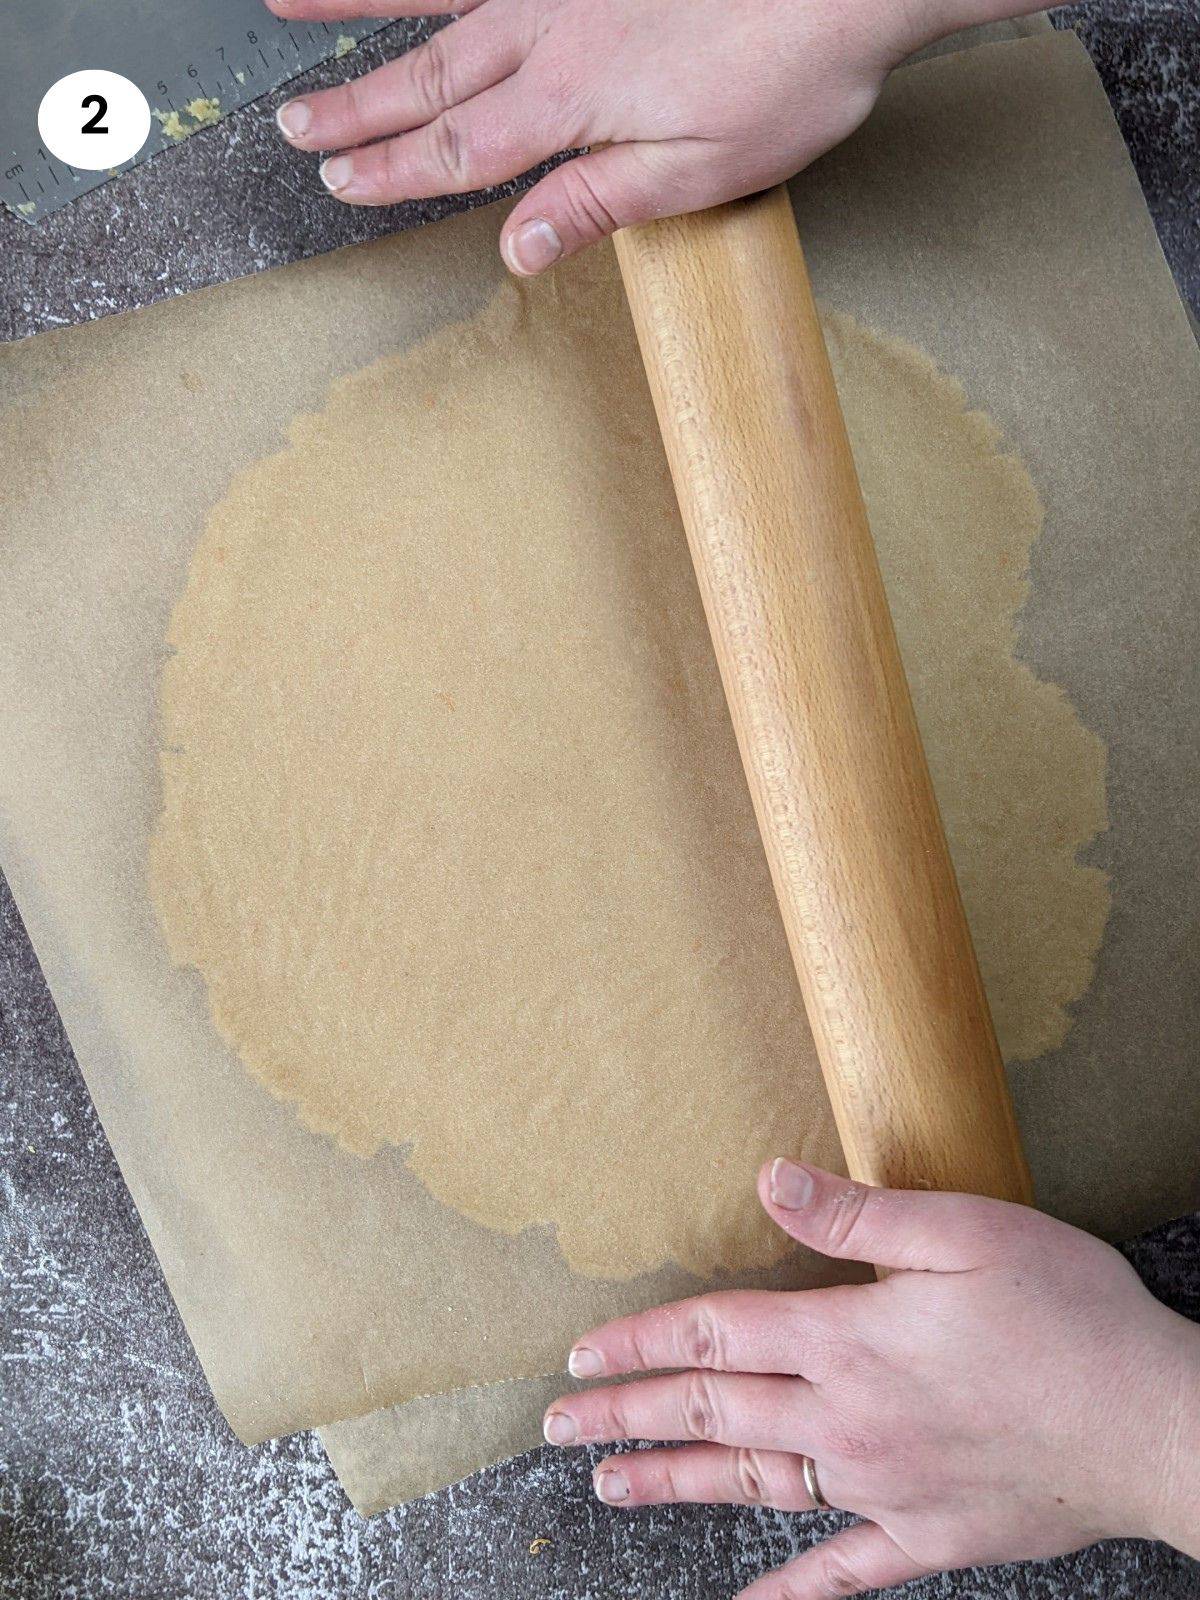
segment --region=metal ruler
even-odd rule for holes
[[[44,92],[63,75],[89,67],[119,72],[139,85],[155,113],[150,139],[126,167],[136,165],[321,62],[349,51],[362,39],[386,26],[384,21],[307,23],[275,18],[259,0],[0,0],[0,200],[30,224],[118,174],[79,172],[50,156],[40,143],[36,115]]]

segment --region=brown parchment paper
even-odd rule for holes
[[[26,464],[6,504],[0,679],[5,870],[214,1392],[240,1434],[253,1439],[436,1389],[557,1369],[572,1328],[627,1306],[691,1291],[702,1281],[678,1267],[596,1279],[570,1272],[548,1224],[509,1237],[436,1200],[393,1145],[369,1159],[306,1127],[292,1104],[274,1098],[219,1039],[201,978],[172,964],[150,897],[150,843],[162,805],[160,696],[170,620],[207,521],[241,469],[279,450],[298,412],[320,413],[335,375],[365,368],[458,321],[465,324],[507,279],[494,250],[495,217],[476,214],[434,231],[233,286],[5,352],[4,457]],[[837,1160],[827,1109],[811,1070],[796,1081],[795,1147]],[[597,846],[633,875],[650,869],[637,840],[607,836],[597,815]],[[808,1283],[829,1273],[797,1252],[779,1270],[751,1281]],[[577,426],[560,434],[563,471],[589,470],[589,442]],[[566,703],[552,737],[586,747],[591,729]],[[650,417],[633,340],[624,347],[625,389]],[[780,972],[787,957],[764,894],[758,929]],[[478,471],[469,437],[444,441],[467,484]],[[542,618],[515,615],[500,646],[512,650]],[[553,917],[539,948],[519,952],[530,963],[553,958]],[[252,707],[244,738],[262,743],[273,737]],[[640,747],[630,739],[625,783],[641,782]],[[669,832],[658,841],[684,873],[689,859]],[[499,813],[539,790],[487,796]],[[808,1049],[801,1010],[790,1017],[798,1056]],[[442,553],[433,547],[404,557],[436,568]],[[477,514],[485,538],[489,505],[486,471]],[[651,574],[638,575],[646,611],[654,608]],[[123,398],[119,409],[93,406],[97,390]],[[521,416],[514,413],[509,455],[521,451]],[[661,450],[649,424],[630,443]],[[696,978],[684,967],[661,981],[689,987]],[[664,554],[686,573],[684,547],[674,542]],[[346,972],[345,1008],[356,1007],[355,974]],[[456,359],[469,373],[474,357],[467,339]],[[368,761],[373,747],[365,724],[357,748]],[[511,556],[536,562],[538,550],[519,544]],[[586,391],[586,369],[575,364],[575,390]],[[580,987],[600,1009],[606,995]],[[702,1149],[701,1122],[688,1135]]]
[[[337,1476],[357,1512],[368,1517],[460,1481],[476,1472],[541,1445],[543,1415],[555,1399],[586,1386],[562,1373],[426,1396],[358,1418],[323,1426],[318,1433]]]
[[[903,66],[924,62],[947,54],[954,53],[992,43],[1017,41],[1024,38],[1044,36],[1054,33],[1053,24],[1045,10],[1024,16],[991,23],[975,25],[954,32],[916,52]]]
[[[1031,467],[1050,512],[1034,558],[1034,591],[1022,617],[1021,655],[1040,664],[1050,661],[1109,737],[1111,832],[1087,858],[1109,867],[1118,901],[1095,986],[1079,1008],[1075,1030],[1054,1058],[1012,1072],[1044,1203],[1049,1169],[1075,1220],[1086,1221],[1085,1173],[1115,1173],[1131,1156],[1120,1129],[1141,1122],[1141,1106],[1121,1105],[1122,1088],[1184,1108],[1166,1165],[1176,1172],[1169,1209],[1195,1203],[1197,1107],[1190,1081],[1195,1056],[1197,943],[1194,934],[1197,641],[1194,617],[1170,598],[1178,581],[1195,597],[1197,461],[1193,427],[1197,361],[1129,164],[1089,64],[1058,42],[1051,50],[994,53],[960,66],[957,79],[895,81],[879,114],[850,147],[796,181],[793,190],[818,288],[836,303],[869,307],[953,366],[974,400],[993,409]],[[462,1405],[438,1395],[320,1430],[332,1462],[356,1506],[367,1514],[442,1486],[489,1462],[538,1444],[544,1406],[571,1385],[564,1377],[471,1392]],[[1108,1211],[1110,1232],[1127,1232],[1147,1221],[1148,1161],[1134,1156],[1142,1175]],[[936,100],[940,90],[961,117],[956,154],[963,182],[947,186]],[[873,249],[886,237],[892,276],[852,253],[868,200]],[[1039,1076],[1048,1064],[1077,1089],[1075,1117],[1047,1114],[1057,1089]],[[909,168],[931,162],[937,179],[917,207]],[[932,302],[926,307],[895,264],[910,262]],[[977,138],[967,109],[974,89],[985,91]],[[1168,385],[1151,421],[1143,409],[1166,372]],[[1089,263],[1083,304],[1072,288],[1080,260]],[[1152,348],[1156,376],[1143,382],[1139,352]],[[837,220],[844,185],[861,207]],[[851,293],[838,289],[853,258]],[[1162,926],[1164,967],[1159,975],[1157,929]],[[1131,314],[1139,324],[1127,339],[1121,323]],[[968,292],[973,282],[983,298],[977,313]]]
[[[170,967],[146,894],[145,851],[158,806],[156,695],[168,619],[205,520],[238,469],[280,448],[293,415],[322,407],[331,381],[481,308],[500,279],[485,216],[6,351],[1,367],[4,455],[22,466],[6,497],[0,625],[0,686],[6,709],[0,758],[3,861],[103,1118],[219,1400],[246,1438],[365,1410],[418,1392],[555,1368],[573,1331],[612,1311],[697,1287],[687,1275],[667,1270],[617,1285],[567,1273],[547,1229],[504,1238],[435,1203],[389,1149],[364,1164],[308,1131],[219,1045],[198,978]],[[1128,174],[1121,202],[1106,209],[1107,251],[1133,301],[1112,331],[1058,307],[1076,343],[1054,377],[1076,416],[1096,399],[1094,367],[1080,383],[1081,350],[1101,342],[1142,403],[1122,441],[1136,450],[1145,565],[1126,563],[1115,598],[1144,620],[1150,600],[1163,602],[1149,654],[1157,656],[1121,709],[1137,713],[1170,662],[1179,680],[1188,574],[1161,578],[1163,547],[1181,554],[1188,535],[1178,507],[1193,505],[1187,435],[1167,401],[1195,385],[1179,332],[1186,328]],[[1046,1203],[1101,1226],[1174,1208],[1191,1172],[1179,1159],[1193,1088],[1174,1066],[1175,1020],[1158,1007],[1157,1085],[1140,1074],[1133,1150],[1119,1169],[1106,1156],[1064,1175],[1055,1142],[1078,1124],[1083,1155],[1095,1103],[1102,1139],[1130,1126],[1116,1111],[1134,1079],[1094,1041],[1086,1059],[1038,1063],[1041,1124],[1026,1128]],[[940,302],[951,334],[940,364],[962,376],[955,292],[938,265],[959,203],[989,174],[989,215],[1020,231],[1088,213],[1072,191],[1038,211],[983,164],[955,195],[953,174],[933,163],[939,196],[907,196],[936,241],[922,282],[881,316],[882,285],[896,283],[896,173],[867,207],[853,196],[805,226],[821,287],[872,325],[901,332]],[[1130,640],[1111,602],[1085,653],[1059,663],[1077,671],[1087,721],[1114,747],[1123,731],[1101,660],[1122,660]],[[951,71],[928,113],[894,97],[902,118],[928,119],[944,156],[947,117],[960,153],[962,121],[1008,109],[1014,82],[965,82]],[[1066,533],[1116,541],[1138,522],[1128,499],[1096,480],[1093,450]],[[1118,908],[1148,894],[1162,913],[1174,864],[1165,832],[1142,874],[1114,872]],[[1036,338],[997,349],[993,411],[1004,423],[1027,402],[1029,373],[1004,375],[1013,348],[1043,355]],[[1057,114],[1071,95],[1070,45],[1046,52],[1036,92]],[[1045,272],[1045,258],[1005,262],[1023,302]],[[886,153],[859,139],[857,185],[869,191]],[[1098,619],[1060,608],[1044,625],[1053,641]],[[1064,605],[1082,586],[1077,551],[1054,598]],[[1026,106],[1002,149],[1010,159],[1036,119]],[[1188,775],[1153,746],[1162,777],[1185,789]],[[1013,334],[1005,286],[996,288],[997,331]],[[1172,952],[1170,917],[1155,924],[1156,950]],[[1157,484],[1146,486],[1144,449],[1161,465]],[[121,395],[121,407],[98,412],[95,392]],[[1062,415],[1038,418],[1044,448]],[[974,264],[948,251],[951,278]],[[797,1262],[790,1281],[810,1281],[812,1263]],[[865,259],[875,255],[879,281],[864,282]],[[1077,234],[1054,265],[1076,260]]]

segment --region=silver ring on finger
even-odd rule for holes
[[[815,1463],[809,1455],[801,1455],[803,1483],[817,1510],[827,1510],[831,1509],[820,1488]]]

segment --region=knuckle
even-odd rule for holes
[[[686,1365],[698,1368],[724,1369],[725,1334],[715,1308],[703,1301],[698,1301],[693,1308],[683,1337],[681,1354]]]
[[[822,1296],[820,1310],[814,1313],[803,1292],[783,1308],[783,1335],[790,1358],[786,1370],[794,1370],[814,1382],[822,1383],[839,1377],[854,1364],[856,1337],[849,1318],[833,1298],[837,1291],[831,1291]]]
[[[338,126],[346,137],[352,137],[357,131],[370,125],[372,120],[372,109],[373,88],[370,75],[362,78],[353,79],[331,92],[328,100],[322,103],[317,96],[312,97],[327,112],[327,121]]]
[[[563,200],[568,221],[575,232],[584,239],[600,238],[611,235],[619,225],[615,216],[600,196],[593,181],[579,162],[570,162],[563,172]]]
[[[564,64],[541,65],[538,71],[538,86],[544,109],[554,126],[571,144],[582,143],[582,112],[580,87],[575,73]]]
[[[696,1370],[685,1377],[682,1398],[682,1421],[684,1437],[704,1442],[717,1440],[721,1432],[719,1402],[717,1388],[710,1373]]]
[[[589,1397],[597,1402],[594,1410],[589,1414],[590,1436],[599,1439],[622,1439],[636,1436],[636,1425],[628,1410],[627,1403],[629,1393],[627,1388],[618,1387],[610,1390],[595,1391]]]
[[[826,1230],[828,1239],[836,1252],[851,1251],[865,1214],[872,1200],[872,1190],[860,1184],[850,1183],[834,1200],[827,1215]]]
[[[811,1335],[808,1347],[809,1354],[806,1373],[812,1380],[838,1387],[861,1372],[863,1355],[860,1343],[856,1336],[847,1331],[836,1333],[822,1330]]]
[[[893,1453],[885,1445],[878,1432],[850,1417],[838,1417],[824,1429],[824,1444],[826,1449],[837,1458],[861,1467],[868,1467],[893,1458]]]
[[[779,1503],[772,1491],[772,1474],[760,1452],[746,1447],[735,1449],[732,1463],[734,1476],[741,1497],[748,1504],[765,1506]]]
[[[469,180],[469,159],[457,120],[444,112],[429,124],[429,150],[433,171],[438,180],[446,183],[448,189],[468,186]]]
[[[818,1600],[818,1591],[814,1590],[810,1581],[812,1574],[811,1567],[803,1577],[800,1571],[793,1572],[786,1568],[778,1574],[778,1581],[771,1594],[771,1600]]]
[[[953,1206],[953,1214],[964,1236],[969,1237],[982,1253],[998,1251],[1007,1254],[1033,1243],[1025,1229],[1022,1208],[976,1196],[954,1196],[947,1204]],[[1036,1218],[1036,1213],[1029,1212],[1031,1217]]]
[[[647,1466],[643,1468],[646,1478],[645,1483],[634,1488],[633,1492],[637,1494],[639,1488],[648,1488],[656,1500],[673,1503],[688,1499],[687,1488],[680,1475],[677,1462],[672,1458],[678,1453],[668,1450],[652,1451],[646,1458]],[[633,1476],[627,1471],[630,1483],[634,1486],[637,1469],[635,1467]]]
[[[433,35],[411,58],[412,85],[420,110],[430,117],[435,116],[452,103],[451,64],[443,33],[439,32]]]
[[[578,1401],[593,1398],[587,1395],[576,1396],[569,1414],[575,1429],[573,1443],[590,1443],[607,1444],[621,1438],[621,1422],[617,1409],[602,1396],[597,1397],[596,1404],[582,1405]]]
[[[817,1563],[817,1595],[831,1598],[857,1595],[863,1591],[864,1583],[851,1560],[840,1547],[837,1540],[832,1540],[821,1548],[822,1553]]]
[[[652,1370],[655,1364],[654,1332],[639,1319],[630,1324],[626,1334],[628,1354],[631,1358],[627,1365],[637,1370]]]

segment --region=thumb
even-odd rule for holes
[[[779,1158],[761,1168],[758,1185],[760,1200],[774,1221],[794,1238],[826,1256],[865,1262],[887,1269],[959,1271],[977,1267],[995,1258],[1004,1242],[1018,1236],[1034,1213],[1025,1207],[972,1195],[870,1187],[814,1167]]]
[[[853,1596],[898,1585],[928,1574],[931,1569],[914,1560],[877,1525],[864,1521],[815,1546],[791,1562],[753,1583],[736,1600],[832,1600],[836,1597]]]
[[[500,245],[505,264],[517,275],[532,276],[622,228],[688,208],[681,186],[672,175],[673,158],[666,147],[643,143],[604,146],[568,161],[543,178],[516,205],[502,230]]]

